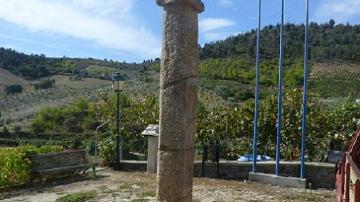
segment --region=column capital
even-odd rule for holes
[[[201,0],[156,0],[156,2],[159,6],[163,6],[173,4],[185,4],[189,6],[199,13],[203,12],[204,10],[204,5]]]

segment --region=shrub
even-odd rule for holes
[[[73,116],[69,116],[71,117],[66,118],[64,122],[64,128],[66,128],[67,132],[72,132],[76,133],[83,132],[83,127],[82,129],[79,123],[81,120],[77,117]]]
[[[3,134],[6,136],[10,134],[10,133],[7,127],[5,125],[3,128]]]
[[[351,140],[352,136],[360,124],[360,103],[352,102],[349,100],[347,100],[335,107],[331,112],[328,118],[329,126],[328,132],[331,138],[332,142],[332,149],[343,150],[345,145]]]
[[[30,161],[25,157],[28,155],[39,154],[62,151],[63,149],[57,146],[43,146],[38,148],[31,146],[22,146],[24,147],[8,148],[0,148],[0,187],[14,186],[28,183],[30,179]]]
[[[34,87],[36,90],[41,89],[45,89],[50,88],[55,84],[55,80],[51,80],[47,79],[46,80],[42,80],[37,83],[34,84]]]
[[[13,84],[15,85],[10,85],[5,87],[5,91],[7,94],[11,94],[20,93],[22,92],[23,88],[22,86],[18,84]]]
[[[115,153],[116,155],[115,146],[115,138],[113,137],[108,137],[99,143],[99,156],[104,160],[103,164],[107,166],[112,165],[115,161]]]
[[[94,155],[95,151],[95,141],[93,140],[84,140],[82,143],[82,149],[84,149],[87,154],[89,154]]]
[[[14,127],[14,131],[17,135],[21,130],[22,129],[20,125],[15,125]]]

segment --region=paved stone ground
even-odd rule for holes
[[[94,202],[133,201],[131,202],[142,201],[155,201],[155,189],[156,191],[155,175],[149,175],[142,173],[118,172],[108,170],[104,170],[98,173],[99,178],[95,180],[90,179],[85,177],[68,180],[60,180],[43,185],[36,186],[9,192],[4,192],[0,193],[0,201],[10,202],[51,202],[56,200],[56,199],[69,193],[83,192],[87,191],[96,192],[96,197],[88,201]],[[322,201],[336,201],[336,194],[334,190],[307,190],[284,188],[247,182],[220,180],[200,178],[194,178],[194,201],[201,201],[208,202],[217,201],[232,202],[230,201],[258,202],[262,201],[266,202],[277,201],[294,201],[298,202],[311,201],[321,202]]]

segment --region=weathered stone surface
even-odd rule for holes
[[[148,147],[147,164],[147,173],[156,173],[157,171],[157,157],[158,145],[159,139],[158,141],[158,136],[148,136]]]
[[[289,177],[277,176],[273,174],[256,173],[250,172],[249,175],[249,181],[259,182],[263,184],[269,184],[278,186],[283,187],[301,188],[303,189],[307,188],[307,180],[305,179],[297,178],[293,177]]]
[[[192,201],[193,152],[194,139],[196,132],[196,113],[197,91],[197,77],[198,51],[198,12],[203,11],[204,7],[203,3],[199,0],[157,0],[157,4],[164,7],[164,19],[162,53],[160,77],[160,134],[159,149],[158,153],[157,198],[158,201]]]
[[[160,137],[160,150],[171,150],[192,149],[194,140],[194,135],[196,131],[196,114],[193,112],[196,108],[196,78],[191,78],[180,82],[175,85],[171,86],[164,90],[161,90],[161,101],[162,109],[161,107],[160,130],[162,135]],[[172,104],[176,105],[173,107],[168,107]]]
[[[159,151],[159,162],[167,162],[158,164],[158,176],[157,181],[159,188],[157,191],[157,199],[160,201],[191,201],[192,199],[193,168],[193,150],[184,150],[180,152],[176,151]],[[169,169],[169,165],[172,167]]]
[[[199,0],[157,0],[157,4],[160,6],[165,6],[167,5],[176,3],[185,4],[191,7],[198,12],[203,12],[204,10],[204,4]]]

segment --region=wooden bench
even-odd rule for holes
[[[31,174],[32,178],[37,176],[50,175],[55,175],[60,176],[66,174],[78,174],[81,172],[85,172],[92,165],[87,161],[85,151],[66,151],[64,152],[55,153],[36,155],[28,156],[28,158],[31,162]]]

